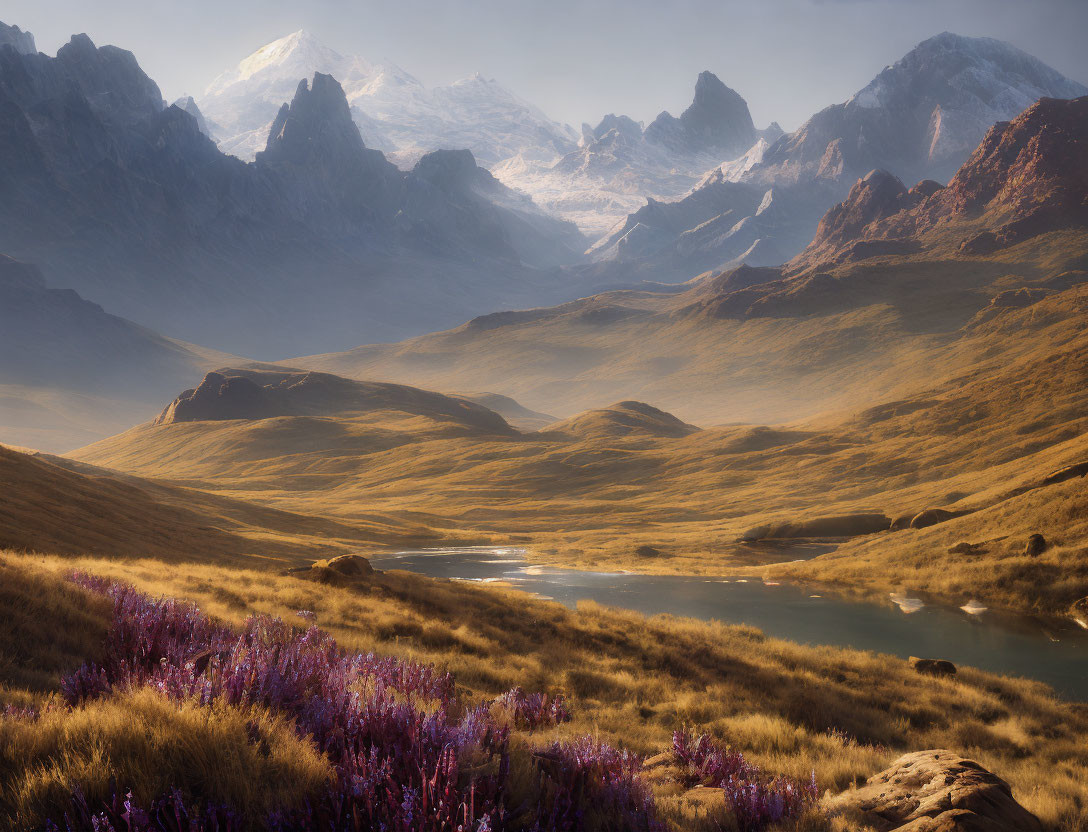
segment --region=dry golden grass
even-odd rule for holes
[[[425,528],[375,516],[370,523],[356,519],[350,526],[332,520],[272,509],[249,502],[234,500],[46,455],[31,455],[0,446],[0,478],[6,487],[0,506],[0,547],[59,552],[202,559],[239,562],[262,561],[282,565],[308,560],[323,549],[334,555],[362,541],[425,541],[436,536]]]
[[[660,616],[651,618],[583,603],[576,612],[511,591],[429,580],[406,573],[385,573],[372,581],[341,587],[316,584],[305,579],[212,565],[6,555],[7,566],[50,578],[74,567],[130,581],[143,591],[195,600],[209,613],[236,624],[255,611],[288,617],[300,608],[316,611],[318,624],[349,648],[410,657],[450,669],[470,697],[489,698],[515,685],[569,695],[575,721],[537,739],[542,742],[561,734],[592,733],[650,755],[666,747],[673,729],[690,724],[718,735],[772,771],[802,776],[814,770],[824,788],[839,790],[874,773],[904,751],[945,746],[971,756],[1012,782],[1015,796],[1056,830],[1088,830],[1088,749],[1084,746],[1088,717],[1083,707],[1058,702],[1042,684],[1010,680],[964,667],[953,681],[918,676],[900,659],[857,651],[807,647],[767,637],[751,628]]]
[[[0,816],[15,829],[37,828],[69,803],[72,783],[77,783],[92,806],[113,800],[111,777],[130,788],[141,806],[175,788],[213,802],[237,806],[242,817],[262,817],[275,808],[300,807],[305,799],[317,796],[333,775],[331,765],[307,739],[298,737],[292,724],[260,709],[172,702],[150,688],[87,703],[75,709],[46,709],[36,721],[12,716],[0,720],[0,770],[8,772],[0,798]]]
[[[25,705],[58,686],[62,677],[77,669],[84,661],[95,661],[100,655],[113,606],[103,598],[97,598],[73,585],[58,582],[55,577],[37,570],[30,570],[6,558],[0,562],[0,695],[10,704]]]
[[[982,598],[993,605],[1051,613],[1064,613],[1073,601],[1088,595],[1088,497],[1084,482],[1078,479],[1036,490],[997,503],[977,512],[925,529],[888,533],[846,542],[837,551],[813,561],[768,568],[767,573],[879,591],[921,592],[952,599]],[[1024,553],[1028,536],[1042,532],[1050,547],[1037,557]],[[975,545],[971,551],[949,551],[964,541]]]

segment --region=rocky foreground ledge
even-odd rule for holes
[[[829,800],[829,813],[878,829],[905,832],[1043,832],[1041,822],[1015,800],[1007,783],[975,762],[946,750],[928,750],[907,754],[897,760],[886,770],[870,778],[863,787],[845,792]]]

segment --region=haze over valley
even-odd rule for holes
[[[934,30],[901,50],[895,2],[783,3],[780,44],[826,40],[811,69],[828,77],[806,118],[788,103],[793,55],[725,56],[754,48],[724,29],[720,50],[699,34],[674,40],[660,10],[615,5],[615,26],[583,9],[601,50],[579,56],[585,86],[603,84],[638,27],[662,27],[658,47],[617,105],[573,126],[562,119],[599,103],[599,91],[569,88],[554,45],[524,33],[519,4],[486,25],[534,60],[549,59],[570,107],[505,64],[530,93],[483,72],[457,80],[475,37],[470,10],[440,38],[420,22],[426,56],[389,37],[420,69],[344,45],[363,19],[347,9],[335,50],[321,3],[255,49],[283,15],[275,3],[259,26],[225,3],[223,29],[169,68],[162,87],[144,68],[176,53],[163,30],[114,45],[78,32],[46,54],[23,19],[0,22],[0,828],[78,832],[309,830],[939,832],[1088,831],[1088,67],[1069,59],[1067,22],[1088,19],[1059,0],[1045,22],[1003,2],[987,24],[969,2],[930,8]],[[688,67],[696,54],[704,68],[663,96],[661,60]],[[884,45],[883,66],[843,98],[840,82]],[[841,26],[870,27],[853,52],[835,48]],[[408,12],[371,9],[375,33]],[[738,27],[757,13],[726,2]],[[182,76],[207,88],[177,98]]]

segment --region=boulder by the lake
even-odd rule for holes
[[[1045,552],[1048,548],[1048,544],[1045,538],[1042,534],[1036,533],[1029,536],[1025,546],[1024,554],[1033,557],[1037,557]]]
[[[367,558],[360,555],[350,554],[340,556],[324,561],[319,561],[317,565],[323,565],[343,575],[355,577],[373,574],[374,570]]]
[[[843,818],[851,826],[869,826],[877,829],[910,832],[1042,832],[1043,827],[1038,818],[1015,801],[1008,783],[973,761],[947,750],[926,750],[903,755],[884,771],[871,777],[864,786],[837,795],[828,802],[829,814]]]
[[[663,552],[655,547],[647,545],[640,545],[635,550],[635,555],[640,558],[655,558],[663,556]]]
[[[945,660],[926,658],[922,658],[911,656],[909,659],[910,666],[917,672],[922,674],[941,677],[950,677],[956,675],[957,671],[956,667],[952,662]]]
[[[859,513],[846,515],[820,517],[797,521],[763,525],[749,530],[742,534],[740,540],[745,541],[830,537],[848,537],[872,534],[887,530],[891,522],[890,518],[881,513]]]
[[[341,585],[365,579],[372,575],[375,571],[367,558],[360,555],[349,554],[316,561],[312,565],[309,570],[309,577],[324,583]]]

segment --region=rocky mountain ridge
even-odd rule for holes
[[[874,170],[854,185],[845,201],[829,211],[821,221],[812,243],[790,266],[796,268],[887,253],[905,252],[935,245],[970,254],[988,254],[1050,231],[1088,225],[1088,96],[1069,100],[1043,98],[1011,121],[996,123],[946,187],[927,179],[908,190],[899,179],[886,171]]]
[[[629,213],[650,200],[677,197],[697,183],[708,168],[739,157],[761,139],[774,141],[782,132],[776,123],[762,131],[755,129],[746,101],[707,70],[698,75],[692,102],[678,118],[664,111],[647,127],[624,115],[608,114],[594,127],[584,123],[579,146],[554,163],[519,156],[493,168],[497,178],[532,195],[537,204],[577,223],[591,236],[600,236]]]
[[[944,32],[919,44],[846,102],[823,109],[792,133],[753,151],[739,164],[718,166],[686,197],[666,204],[653,202],[635,212],[591,249],[595,260],[636,264],[660,278],[680,279],[708,269],[723,269],[744,262],[750,265],[774,265],[793,256],[810,242],[824,213],[847,195],[850,185],[873,169],[884,169],[904,181],[947,180],[964,161],[995,122],[1011,119],[1042,97],[1071,98],[1088,93],[1088,89],[1009,44],[986,38],[971,38]],[[764,202],[756,193],[775,204],[774,214],[760,216],[755,208]]]
[[[440,155],[421,161],[420,173],[400,171],[360,139],[341,86],[327,75],[298,86],[261,160],[249,165],[220,152],[188,111],[164,104],[158,88],[129,52],[110,46],[98,48],[84,35],[77,35],[53,57],[0,47],[0,100],[11,115],[0,139],[0,179],[7,197],[0,209],[0,249],[41,266],[53,284],[75,289],[117,313],[176,337],[250,355],[282,354],[296,344],[357,340],[361,326],[382,337],[431,328],[495,306],[559,300],[560,284],[539,271],[577,258],[586,244],[575,228],[552,218],[481,171],[476,178],[435,176],[434,168],[476,166],[469,156]]]

